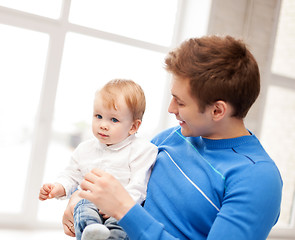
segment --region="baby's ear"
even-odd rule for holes
[[[135,134],[138,130],[141,124],[141,120],[137,119],[135,120],[134,120],[132,125],[129,131],[129,133],[130,135]]]

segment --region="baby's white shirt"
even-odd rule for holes
[[[62,184],[66,192],[66,197],[69,197],[72,193],[79,185],[84,178],[85,174],[89,172],[94,168],[99,168],[111,174],[118,179],[137,203],[141,204],[146,196],[147,185],[151,172],[151,168],[155,162],[158,151],[157,147],[148,141],[138,137],[133,134],[121,142],[120,143],[108,146],[99,142],[96,138],[91,139],[81,143],[74,151],[69,164],[63,172],[59,176],[56,182]]]

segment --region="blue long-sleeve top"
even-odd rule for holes
[[[161,239],[200,239],[253,240],[266,239],[271,229],[278,220],[280,209],[282,186],[281,176],[275,164],[264,150],[259,141],[254,135],[244,136],[230,139],[212,140],[200,137],[185,137],[181,134],[180,127],[163,131],[151,141],[158,146],[159,153],[150,178],[146,200],[144,208],[137,204],[118,222],[127,233],[130,239],[150,239],[154,240]]]

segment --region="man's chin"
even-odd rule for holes
[[[182,126],[181,128],[181,132],[183,136],[188,137],[192,135],[190,134],[189,133],[186,129],[185,130]]]

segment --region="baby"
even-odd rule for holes
[[[44,200],[54,198],[67,198],[76,190],[86,174],[94,168],[99,168],[111,174],[117,178],[127,190],[134,200],[140,204],[144,201],[146,194],[146,190],[152,167],[155,161],[158,151],[156,146],[145,140],[138,138],[135,134],[138,130],[141,124],[146,105],[144,92],[140,86],[134,82],[130,80],[115,79],[107,83],[103,88],[96,92],[94,102],[92,124],[92,131],[95,138],[81,143],[74,151],[69,165],[60,176],[55,183],[44,184],[40,189],[39,200]],[[83,199],[75,206],[74,217],[74,223],[76,238],[77,240],[116,239],[125,239],[126,234],[113,217],[109,218],[99,211],[95,205],[87,200]]]

